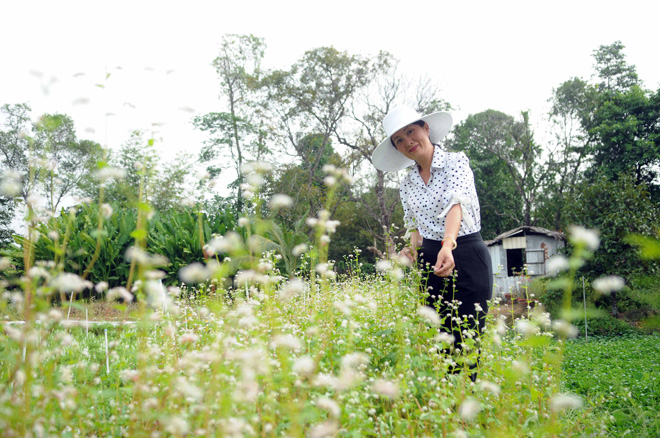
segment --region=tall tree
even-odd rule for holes
[[[33,189],[37,179],[34,174],[30,176],[30,166],[34,160],[36,152],[32,144],[28,133],[30,129],[30,116],[31,108],[26,104],[5,104],[0,109],[0,114],[3,120],[3,128],[0,132],[0,167],[4,171],[10,170],[18,174],[21,186],[21,196],[25,202]]]
[[[191,157],[182,153],[174,161],[163,163],[160,158],[153,141],[144,138],[144,133],[138,130],[131,132],[130,136],[122,145],[117,154],[111,156],[109,160],[111,166],[127,170],[125,179],[112,181],[104,188],[104,198],[106,202],[112,202],[124,206],[135,207],[138,203],[140,186],[142,188],[142,200],[149,203],[157,210],[162,211],[179,206],[183,197],[185,178],[189,171]],[[98,196],[98,187],[91,196]]]
[[[13,241],[12,236],[15,232],[11,227],[11,223],[14,215],[15,205],[13,198],[4,195],[0,193],[0,249],[3,249]]]
[[[228,34],[223,37],[220,53],[214,60],[213,64],[219,77],[221,90],[220,97],[227,110],[222,112],[215,112],[196,117],[193,122],[196,128],[209,133],[211,137],[201,149],[199,160],[208,164],[207,170],[213,178],[222,171],[227,155],[231,158],[238,179],[234,185],[238,187],[243,180],[243,163],[251,159],[260,159],[268,153],[265,140],[268,134],[267,126],[258,107],[254,102],[253,97],[258,85],[261,72],[261,62],[264,56],[265,46],[264,40],[251,35],[242,35]],[[243,198],[239,189],[236,196],[238,212],[243,210]]]
[[[542,191],[537,208],[539,212],[539,225],[556,230],[567,229],[563,213],[567,199],[573,196],[574,190],[590,160],[588,136],[582,122],[591,112],[595,103],[595,89],[579,78],[572,78],[553,90],[553,96],[548,100],[551,104],[551,109],[548,115],[551,126],[551,132],[554,138],[547,145],[547,170],[549,174]]]
[[[43,191],[47,200],[48,208],[55,212],[65,197],[80,194],[83,186],[89,185],[98,162],[103,159],[103,150],[98,143],[86,140],[79,141],[76,136],[73,120],[69,116],[61,114],[44,114],[33,127],[35,144],[36,148],[42,151],[45,161],[45,168],[42,174]]]
[[[501,233],[524,223],[523,208],[523,197],[518,187],[523,181],[523,177],[519,174],[516,163],[512,161],[513,154],[505,151],[513,146],[514,140],[512,132],[515,122],[512,116],[493,110],[490,110],[469,116],[453,128],[453,136],[447,144],[452,150],[464,151],[470,159],[481,209],[482,233],[485,239],[492,239]]]
[[[619,40],[610,45],[602,45],[592,53],[596,63],[594,66],[597,76],[600,80],[598,87],[601,91],[616,92],[625,91],[635,85],[641,85],[634,65],[628,65],[623,50],[625,47]]]
[[[306,171],[308,184],[311,185],[331,145],[331,137],[347,114],[350,102],[356,95],[357,91],[367,84],[370,76],[368,59],[336,50],[331,47],[323,47],[308,51],[288,71],[272,71],[265,79],[264,83],[268,88],[267,105],[277,123],[285,144],[293,150],[293,155],[298,157]],[[310,198],[310,209],[317,210],[321,204]],[[314,148],[310,149],[309,136],[315,134]]]

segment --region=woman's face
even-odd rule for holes
[[[396,147],[398,151],[408,158],[417,161],[423,156],[432,152],[433,148],[429,138],[429,129],[428,124],[425,123],[423,127],[413,123],[403,128],[392,135],[391,140]]]

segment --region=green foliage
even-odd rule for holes
[[[470,164],[474,174],[476,187],[480,202],[482,221],[482,234],[485,239],[492,239],[503,232],[521,225],[524,221],[523,210],[524,201],[520,191],[521,187],[517,182],[522,176],[518,170],[517,157],[514,158],[515,150],[514,127],[519,125],[512,117],[498,111],[488,110],[468,117],[454,128],[454,137],[448,144],[450,149],[465,152],[470,159]]]
[[[587,331],[588,336],[619,336],[639,334],[639,331],[632,325],[624,320],[616,318],[608,314],[604,314],[596,317],[587,317]],[[584,336],[585,330],[585,319],[579,319],[575,321],[576,328],[577,326],[580,333],[580,337]]]
[[[15,204],[14,200],[8,197],[0,195],[0,250],[4,248],[13,241],[12,236],[14,232],[10,227],[15,208]]]
[[[233,212],[227,209],[209,216],[203,213],[198,213],[190,208],[177,210],[172,209],[156,214],[150,224],[147,237],[147,251],[164,256],[168,259],[169,263],[165,269],[166,276],[163,282],[172,285],[179,283],[178,273],[181,268],[195,262],[200,262],[204,260],[204,255],[202,251],[202,242],[207,243],[215,235],[223,235],[236,227],[236,218]],[[200,238],[200,221],[202,235]]]
[[[567,205],[566,215],[569,223],[578,223],[588,228],[600,230],[600,246],[593,258],[580,270],[589,278],[596,278],[603,275],[618,275],[625,278],[632,274],[657,272],[657,262],[639,260],[637,249],[627,242],[626,237],[631,234],[653,235],[658,222],[658,206],[652,200],[645,184],[636,184],[634,178],[629,175],[622,175],[615,182],[602,178],[597,181],[580,185],[576,190],[575,195]]]
[[[610,417],[607,436],[618,437],[636,437],[643,438],[660,436],[660,383],[658,379],[660,359],[660,336],[627,336],[620,337],[594,338],[590,336],[588,342],[582,338],[568,343],[563,366],[563,387],[587,398],[596,414],[602,413]]]
[[[146,230],[148,252],[165,256],[170,262],[164,267],[165,277],[163,281],[167,284],[175,284],[179,283],[178,272],[180,268],[196,261],[203,261],[202,242],[207,243],[214,235],[222,235],[235,227],[236,217],[228,210],[218,212],[210,216],[202,213],[200,218],[197,212],[190,208],[172,209],[156,213],[150,221]],[[40,237],[36,242],[34,248],[34,259],[38,261],[61,260],[62,270],[82,276],[92,260],[97,244],[99,209],[96,204],[82,204],[76,214],[64,212],[50,222],[40,224],[36,229]],[[103,220],[102,236],[99,256],[87,278],[94,283],[105,281],[112,287],[126,285],[128,279],[130,264],[125,258],[126,252],[135,243],[137,220],[137,209],[119,208],[115,205],[112,217]],[[24,266],[22,245],[27,244],[27,238],[20,236],[14,236],[18,245],[3,252],[10,256],[19,273],[23,274]],[[199,227],[201,220],[204,240],[200,239]]]

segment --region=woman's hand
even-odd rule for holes
[[[449,277],[451,274],[455,266],[454,260],[452,252],[451,245],[448,243],[443,245],[440,251],[439,251],[436,263],[434,267],[434,274],[440,277]]]
[[[416,261],[417,257],[417,251],[414,249],[409,248],[411,247],[406,247],[398,253],[400,254],[398,255],[404,256],[410,261],[412,265],[414,265]]]

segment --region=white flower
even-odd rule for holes
[[[108,282],[102,281],[95,286],[95,290],[97,293],[101,293],[107,290],[108,290],[109,286]]]
[[[598,248],[599,244],[599,234],[597,230],[590,230],[578,225],[572,225],[569,229],[571,240],[574,244],[583,244],[592,251],[594,251]]]
[[[269,204],[271,209],[276,210],[293,206],[293,200],[290,196],[283,194],[276,194],[272,196]]]
[[[341,415],[341,409],[337,403],[333,400],[327,397],[322,397],[317,400],[316,406],[320,408],[326,410],[330,415],[332,417],[336,419]]]
[[[184,283],[189,284],[196,284],[201,283],[205,281],[210,277],[210,273],[206,266],[197,262],[191,264],[180,269],[179,276]]]
[[[109,203],[103,203],[100,207],[100,211],[103,217],[107,219],[111,217],[113,212],[113,210]]]
[[[527,375],[530,373],[530,369],[527,363],[526,363],[522,361],[514,360],[512,363],[512,367],[518,374],[523,375]]]
[[[94,286],[90,281],[84,280],[76,274],[68,273],[61,273],[51,280],[50,284],[54,289],[60,292],[80,292],[85,289],[90,288],[90,289]]]
[[[573,338],[577,337],[578,333],[578,328],[571,323],[564,320],[556,320],[553,324],[553,328],[561,335],[567,338]]]
[[[180,416],[175,415],[173,416],[164,418],[163,422],[166,426],[165,431],[170,433],[175,436],[183,436],[188,434],[190,430],[190,426],[186,420]]]
[[[393,267],[392,263],[388,260],[378,260],[376,264],[376,270],[380,272],[388,272]]]
[[[109,302],[117,298],[121,298],[126,302],[132,302],[133,296],[126,288],[122,287],[116,287],[109,290],[106,297]]]
[[[296,257],[300,256],[308,250],[308,245],[304,243],[297,245],[292,249],[292,254]]]
[[[446,332],[441,332],[434,337],[435,341],[439,343],[443,343],[449,345],[453,344],[455,341],[455,337],[452,335]]]
[[[393,399],[397,398],[400,394],[399,385],[393,382],[387,380],[379,379],[373,383],[372,388],[375,393],[382,397],[386,398]]]
[[[329,175],[324,178],[324,184],[329,187],[333,187],[336,183],[337,182],[335,177],[330,175]]]
[[[479,384],[479,388],[484,391],[490,393],[494,395],[498,395],[500,392],[500,386],[495,383],[488,381],[481,381]]]
[[[127,173],[125,169],[122,169],[110,167],[105,167],[100,169],[96,172],[96,176],[101,182],[105,182],[108,178],[114,178],[118,180],[126,178]]]
[[[569,267],[569,262],[567,258],[561,255],[556,255],[549,259],[546,263],[546,270],[549,275],[554,275],[560,272],[567,270]]]
[[[292,370],[296,373],[302,376],[311,376],[314,372],[316,367],[315,362],[310,356],[302,356],[295,361],[293,365]]]
[[[290,300],[291,298],[300,294],[304,292],[305,288],[305,283],[301,280],[297,278],[293,278],[286,283],[282,289],[279,294],[280,298],[286,301]]]
[[[464,401],[459,408],[459,416],[464,420],[470,422],[474,420],[478,414],[481,409],[481,406],[479,402],[472,398],[468,397]]]
[[[275,348],[283,348],[291,350],[300,350],[302,347],[302,343],[298,338],[293,335],[289,334],[285,334],[283,335],[281,334],[274,337],[271,345]]]
[[[238,226],[242,228],[248,226],[249,224],[249,218],[245,217],[242,217],[238,219]]]
[[[20,179],[17,174],[9,171],[9,174],[4,176],[0,182],[0,194],[11,198],[18,196],[20,194],[22,187],[19,181]]]
[[[614,275],[602,277],[593,281],[592,285],[594,289],[603,294],[609,294],[620,290],[624,287],[625,283],[622,277]]]
[[[435,310],[428,306],[420,306],[417,311],[418,315],[426,321],[432,325],[437,326],[441,325],[441,320],[438,314]]]
[[[566,393],[561,393],[553,396],[550,402],[550,406],[551,410],[555,413],[571,409],[578,409],[582,407],[582,398],[574,394]]]
[[[327,421],[311,428],[307,436],[310,438],[330,438],[335,437],[338,430],[338,426],[335,422]]]
[[[516,322],[515,327],[516,331],[526,337],[533,336],[539,332],[539,327],[527,320],[521,319]]]

